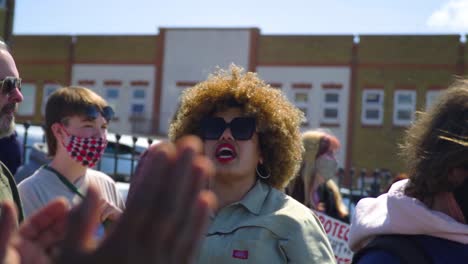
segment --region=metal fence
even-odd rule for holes
[[[128,182],[133,174],[139,159],[141,152],[153,143],[155,139],[132,136],[125,135],[126,141],[122,142],[123,135],[118,134],[108,135],[108,147],[102,158],[96,166],[96,169],[104,172],[118,181]],[[384,192],[385,192],[393,177],[392,173],[385,169],[374,169],[372,172],[362,169],[356,174],[357,170],[353,168],[346,172],[341,167],[337,172],[335,180],[340,188],[343,197],[348,199],[353,203],[364,197],[375,197]],[[22,141],[24,157],[23,162],[26,162],[30,159],[26,156],[30,154],[34,143],[40,142],[45,144],[45,134],[43,129],[38,136],[37,127],[34,135],[35,139],[30,140],[31,135],[30,130],[31,126],[29,123],[17,124],[23,127],[23,135],[17,135]],[[146,144],[141,144],[137,145],[137,142],[146,141]],[[40,135],[40,139],[36,138]]]
[[[359,170],[359,174],[356,173],[357,169],[353,168],[346,172],[341,167],[338,171],[336,180],[339,187],[340,187],[340,191],[344,199],[349,199],[348,206],[348,210],[360,200],[365,197],[376,197],[387,191],[394,177],[394,175],[388,169],[375,169],[371,171],[364,169]]]
[[[141,153],[153,143],[156,139],[145,137],[141,137],[117,134],[110,133],[108,136],[108,146],[101,159],[96,166],[97,170],[102,171],[118,181],[123,181],[128,182],[133,174],[139,159]],[[38,143],[45,145],[46,139],[43,127],[38,126],[31,126],[31,124],[26,122],[22,124],[16,124],[21,128],[18,134],[18,139],[21,140],[24,158],[23,159],[23,163],[26,167],[30,157],[33,152],[34,144]],[[31,130],[33,127],[35,128],[33,134]],[[43,155],[48,155],[44,151]],[[124,136],[126,140],[123,140]]]

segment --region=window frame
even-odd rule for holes
[[[18,117],[19,116],[33,116],[36,112],[36,106],[37,88],[37,84],[32,82],[23,82],[22,84],[22,88],[21,92],[23,96],[23,102],[19,104],[17,112]],[[28,87],[29,85],[32,89],[32,98],[31,98],[25,93],[26,87]],[[26,112],[22,112],[22,111],[25,107],[29,107],[25,110],[29,110]]]
[[[431,107],[438,98],[442,92],[442,90],[428,90],[426,93],[426,97],[425,106],[426,112]]]
[[[328,89],[323,89],[322,98],[321,117],[320,115],[321,123],[332,124],[339,124],[340,116],[341,118],[340,108],[340,104],[342,96],[341,89],[336,88],[326,88]],[[328,109],[336,109],[338,115],[334,118],[330,118],[325,116],[325,110]],[[326,98],[327,94],[335,94],[339,97],[337,102],[326,102]]]
[[[396,89],[395,91],[394,89],[393,108],[393,124],[397,126],[409,126],[414,120],[416,108],[416,103],[417,97],[416,90],[400,89]],[[400,103],[398,100],[399,95],[403,95],[401,94],[410,95],[412,98],[412,102],[409,104],[404,103]],[[398,116],[399,111],[410,111],[410,119],[408,120],[404,119],[400,119]]]
[[[310,102],[311,96],[309,92],[311,90],[307,89],[303,89],[295,88],[292,91],[292,100],[294,103],[294,105],[304,113],[305,121],[302,125],[307,127],[310,121],[311,111]],[[301,102],[296,101],[296,94],[306,94],[307,96],[307,100],[305,101],[299,101]],[[306,112],[303,112],[305,108]]]
[[[131,85],[129,90],[130,92],[130,96],[129,109],[128,109],[130,118],[131,117],[144,117],[148,114],[147,103],[148,89],[149,85]],[[137,113],[133,111],[133,106],[136,105],[143,105],[143,112],[139,113]],[[135,97],[135,92],[137,92],[138,91],[143,91],[145,96],[141,97]]]
[[[41,111],[42,115],[45,115],[45,108],[48,98],[50,95],[52,93],[56,91],[62,87],[60,84],[50,82],[52,83],[44,83],[43,86],[42,103],[41,107]],[[54,90],[49,93],[47,91],[52,88]]]
[[[382,125],[384,120],[384,106],[385,94],[383,89],[381,88],[365,88],[362,93],[362,97],[361,118],[361,123],[364,125],[371,125],[373,126],[378,125]],[[368,110],[377,110],[380,116],[376,119],[366,117],[366,114]],[[367,96],[371,94],[378,94],[379,96],[379,101],[377,102],[367,102]]]

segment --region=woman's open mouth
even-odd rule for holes
[[[236,158],[237,154],[233,145],[226,143],[222,143],[224,144],[220,144],[216,149],[215,154],[216,159],[221,163],[226,163],[231,161]]]

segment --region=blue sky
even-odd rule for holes
[[[16,0],[16,8],[14,26],[14,34],[156,34],[159,27],[259,27],[262,34],[436,34],[468,33],[468,0],[291,0],[287,1],[269,0],[239,0],[233,1],[217,0],[79,0]]]

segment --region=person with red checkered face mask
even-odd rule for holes
[[[40,168],[31,176],[18,185],[26,216],[31,215],[57,197],[65,197],[71,205],[79,203],[83,198],[87,188],[91,184],[97,186],[101,197],[100,209],[102,225],[95,234],[99,237],[103,237],[107,226],[118,219],[124,208],[124,203],[117,189],[114,181],[107,175],[92,169],[100,159],[107,145],[107,126],[113,115],[113,110],[101,97],[89,89],[82,87],[64,87],[51,94],[46,104],[45,121],[45,128],[47,140],[48,152],[52,159],[50,163]]]

